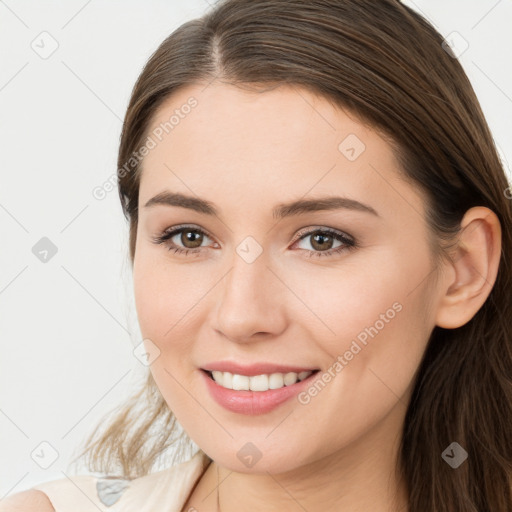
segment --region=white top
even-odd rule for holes
[[[49,498],[57,512],[181,512],[193,488],[206,469],[210,461],[204,452],[200,450],[190,460],[161,471],[130,480],[124,480],[117,477],[97,477],[89,475],[73,476],[46,482],[30,488],[43,491]]]

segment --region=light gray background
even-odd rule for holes
[[[0,0],[0,140],[2,145],[0,174],[0,343],[0,496],[20,491],[47,480],[64,478],[76,449],[105,413],[121,402],[138,386],[147,370],[132,353],[142,339],[136,321],[128,259],[127,230],[116,188],[101,201],[94,198],[91,191],[116,173],[116,156],[122,120],[133,84],[147,59],[167,35],[187,20],[200,16],[210,8],[206,0],[100,2],[96,0],[76,0],[64,2]],[[410,0],[405,2],[424,14],[445,37],[456,31],[469,43],[468,49],[459,57],[477,93],[503,158],[512,163],[512,77],[510,59],[512,51],[512,0]],[[31,249],[43,237],[48,237],[59,250],[46,264],[36,258]],[[59,43],[56,51],[44,60],[32,49],[31,44],[51,48],[49,36],[39,36],[45,30]],[[42,442],[48,442],[58,453],[58,458],[46,469],[39,466],[51,463],[52,450]]]

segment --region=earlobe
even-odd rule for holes
[[[501,252],[501,226],[498,218],[493,211],[485,207],[473,207],[466,212],[461,222],[461,229],[457,239],[457,244],[451,255],[450,265],[452,272],[447,273],[448,278],[443,285],[445,290],[439,302],[435,325],[449,329],[457,328],[467,323],[478,311],[487,299],[494,285],[498,271]]]

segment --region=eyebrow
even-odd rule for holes
[[[369,213],[375,216],[380,217],[377,211],[370,206],[353,199],[336,196],[328,196],[307,200],[301,199],[286,203],[280,203],[272,211],[274,219],[281,219],[310,212],[343,209],[359,211]],[[219,212],[215,206],[210,202],[200,198],[167,191],[163,191],[146,202],[143,208],[149,208],[158,205],[175,206],[189,209],[207,215],[218,216]]]

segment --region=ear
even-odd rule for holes
[[[457,328],[467,323],[479,310],[489,295],[495,282],[499,266],[501,251],[501,226],[498,218],[493,211],[485,207],[473,207],[466,212],[461,222],[461,228],[456,246],[450,254],[449,270],[446,274],[444,294],[441,296],[436,317],[436,325],[449,329]]]

